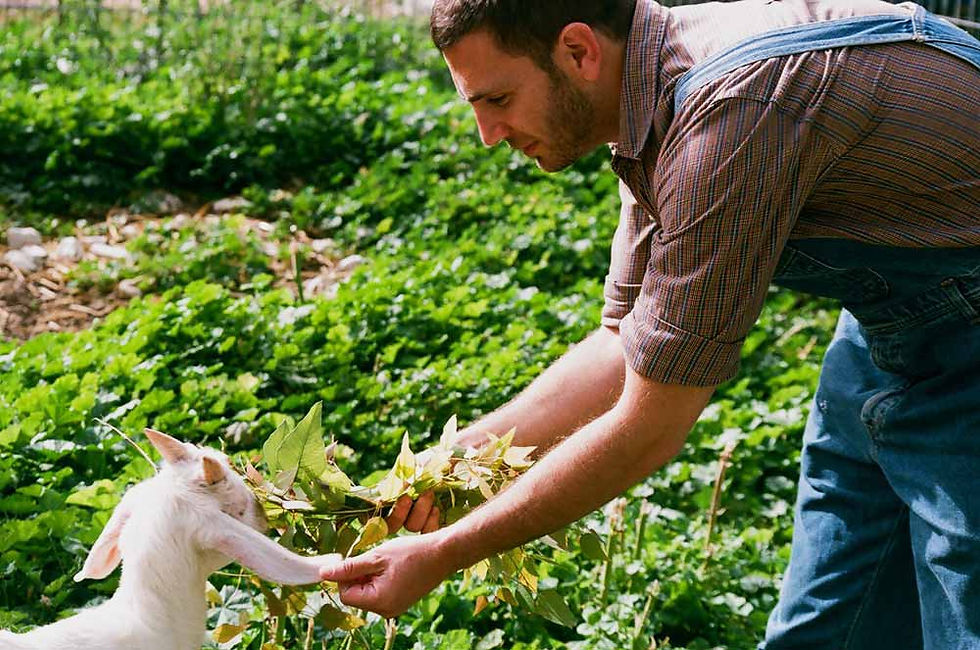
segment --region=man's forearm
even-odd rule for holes
[[[501,435],[516,427],[514,444],[520,446],[536,446],[542,451],[547,450],[559,440],[610,409],[616,402],[622,391],[625,369],[622,346],[617,331],[602,327],[570,350],[541,374],[534,382],[509,403],[484,417],[461,432],[459,442],[462,446],[479,446],[487,440],[487,432]]]
[[[558,529],[596,509],[663,465],[680,450],[688,432],[708,400],[713,389],[663,385],[644,381],[627,391],[639,392],[628,400],[625,395],[615,407],[557,446],[508,489],[467,517],[436,533],[449,561],[457,568],[464,568],[490,555],[516,546]]]

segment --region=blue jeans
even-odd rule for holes
[[[845,307],[826,355],[805,434],[790,564],[761,649],[946,650],[980,649],[980,249],[895,249],[834,240],[791,241],[777,269],[777,284],[841,299]]]

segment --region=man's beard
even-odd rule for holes
[[[575,87],[560,70],[549,71],[550,84],[549,93],[550,98],[547,114],[548,143],[550,149],[548,159],[538,158],[538,164],[545,172],[555,172],[566,168],[583,156],[592,148],[590,144],[595,126],[595,107],[587,95]]]

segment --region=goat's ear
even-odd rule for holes
[[[147,437],[160,454],[167,463],[175,464],[188,459],[190,456],[187,445],[168,435],[146,427],[145,432]]]
[[[132,514],[133,508],[133,499],[131,494],[126,494],[119,503],[90,551],[82,568],[74,577],[74,581],[79,582],[86,579],[101,579],[106,577],[119,565],[121,558],[119,547],[119,537],[124,526]]]
[[[212,458],[206,456],[202,459],[203,479],[207,485],[213,485],[227,478],[225,472],[220,462]]]

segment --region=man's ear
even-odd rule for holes
[[[133,511],[134,498],[132,493],[137,488],[133,488],[123,498],[115,509],[106,525],[90,551],[82,568],[74,577],[75,583],[87,579],[101,579],[106,577],[119,565],[121,558],[119,547],[119,539],[122,531]]]
[[[599,79],[603,57],[602,44],[597,34],[589,25],[576,21],[565,26],[560,33],[557,40],[554,56],[557,65],[566,75],[593,83]]]

